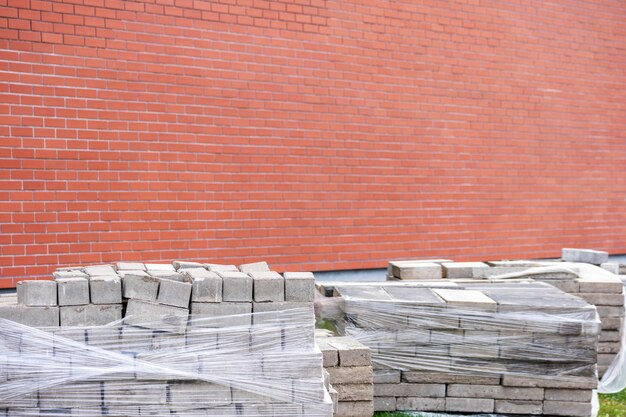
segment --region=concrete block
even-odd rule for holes
[[[188,283],[168,280],[161,280],[159,287],[157,300],[159,304],[185,308],[188,309],[192,290],[192,284]]]
[[[593,394],[593,390],[579,390],[563,389],[559,389],[545,388],[545,400],[557,401],[580,402],[588,402],[592,401]]]
[[[616,262],[605,262],[600,265],[601,268],[606,270],[616,275],[620,275],[620,264]]]
[[[100,382],[73,382],[70,386],[55,387],[39,389],[39,404],[41,408],[97,408],[102,405],[102,401],[101,394],[102,386]]]
[[[377,397],[381,396],[385,397],[389,396],[400,397],[407,397],[411,396],[415,397],[444,398],[446,395],[446,384],[427,384],[405,383],[401,383],[399,384],[380,384],[374,385],[374,395]]]
[[[371,366],[371,353],[370,349],[357,341],[349,337],[334,337],[329,343],[329,345],[337,349],[339,357],[339,366],[343,367],[348,366]]]
[[[434,412],[445,411],[445,398],[431,398],[409,397],[401,397],[396,399],[396,409],[400,411],[429,411]]]
[[[600,343],[607,342],[620,342],[621,340],[621,332],[619,331],[610,331],[606,330],[608,331],[602,331],[600,335],[599,340]]]
[[[96,276],[112,276],[116,275],[116,269],[111,265],[95,265],[91,266],[88,266],[84,268],[85,273],[91,277]]]
[[[18,303],[27,306],[57,306],[57,283],[54,281],[30,281],[21,281],[17,283],[17,297]]]
[[[462,307],[487,311],[496,311],[498,303],[480,291],[476,290],[460,289],[445,289],[433,288],[432,291],[444,300],[447,305],[458,306]]]
[[[447,397],[445,400],[445,411],[450,412],[480,413],[490,413],[494,412],[495,402],[493,399],[476,398],[457,398]]]
[[[607,306],[596,306],[597,311],[599,316],[602,317],[624,317],[624,315],[625,311],[623,307]]]
[[[337,367],[325,368],[329,374],[331,384],[335,385],[346,384],[373,384],[373,371],[371,366],[355,366],[351,367]],[[398,381],[398,383],[400,378],[398,371]]]
[[[160,280],[147,274],[145,271],[129,271],[122,273],[123,277],[123,298],[136,299],[148,301],[155,301],[157,297],[159,284]]]
[[[407,371],[402,373],[402,382],[419,383],[430,383],[469,384],[492,385],[500,385],[500,378],[496,376],[492,377],[467,375],[452,374],[437,372],[425,372]]]
[[[200,268],[202,269],[206,269],[203,263],[188,261],[182,261],[176,260],[178,261],[173,261],[173,263],[172,264],[177,271],[187,269],[196,269]]]
[[[282,351],[282,332],[280,326],[252,326],[249,331],[250,335],[249,343],[251,352],[261,352]]]
[[[267,263],[263,261],[261,262],[243,264],[239,266],[239,270],[243,273],[248,274],[251,272],[267,272],[271,271]]]
[[[487,398],[500,399],[523,400],[536,400],[541,401],[544,397],[544,388],[538,388],[512,387],[507,387],[495,385],[481,385],[459,384],[449,384],[447,390],[447,395],[451,397],[466,398]]]
[[[253,279],[248,275],[240,272],[222,271],[215,271],[222,279],[222,297],[223,301],[236,302],[251,302],[253,298]]]
[[[374,412],[374,406],[373,401],[338,401],[337,411],[334,415],[334,417],[365,417],[372,416]]]
[[[146,269],[149,273],[154,272],[177,272],[172,264],[160,264],[146,263],[145,265]]]
[[[295,309],[303,309],[305,308],[310,310],[312,315],[314,312],[313,302],[308,303],[298,302],[269,302],[259,303],[253,302],[253,309],[254,313],[273,312]]]
[[[285,282],[285,301],[306,302],[313,302],[315,293],[315,280],[314,275],[310,272],[286,272],[283,274]]]
[[[322,353],[323,357],[323,365],[325,368],[334,367],[338,366],[339,362],[339,358],[337,349],[332,346],[328,343],[331,338],[326,337],[320,338],[315,337],[316,343],[318,347]]]
[[[222,271],[239,272],[239,270],[235,265],[213,264],[209,263],[205,263],[204,266],[206,268],[210,271],[215,271],[213,272]]]
[[[89,304],[90,300],[89,287],[89,281],[84,278],[61,278],[56,280],[58,292],[58,302],[59,306],[69,306]]]
[[[0,307],[0,318],[9,320],[32,327],[59,327],[59,307],[33,307],[18,305],[4,305]]]
[[[392,275],[397,278],[404,280],[426,280],[441,279],[443,276],[443,272],[441,264],[433,262],[415,261],[390,261],[389,265]]]
[[[618,276],[603,276],[601,277],[586,277],[578,280],[581,293],[603,293],[622,294],[624,289],[624,285]]]
[[[121,326],[99,326],[86,329],[86,344],[92,346],[98,347],[107,350],[112,350],[116,351],[120,350],[121,330]]]
[[[60,324],[62,327],[73,326],[102,326],[122,319],[122,304],[101,305],[89,304],[90,305],[70,306],[62,306],[60,309]]]
[[[185,331],[189,312],[188,309],[166,305],[157,304],[155,303],[136,299],[132,299],[128,302],[125,319],[125,322],[132,325],[177,333],[181,333]]]
[[[483,262],[451,262],[441,264],[443,271],[443,275],[445,278],[452,279],[473,278],[473,273],[474,269],[487,269],[491,267]]]
[[[338,394],[338,401],[373,401],[373,384],[362,384],[350,383],[348,384],[338,384],[334,386]]]
[[[195,268],[185,270],[184,274],[188,277],[192,284],[191,302],[209,302],[218,303],[222,301],[222,286],[223,288],[222,278],[217,273],[204,269]]]
[[[374,397],[374,411],[396,411],[397,409],[396,401],[396,397]]]
[[[607,342],[609,343],[603,342],[605,343],[599,343],[598,346],[597,353],[603,354],[606,353],[618,353],[621,347],[621,343],[619,342]]]
[[[252,271],[248,273],[253,278],[253,298],[255,302],[280,302],[285,301],[285,280],[279,273],[272,271],[264,271],[262,272]]]
[[[401,379],[401,371],[397,370],[385,369],[373,370],[373,384],[391,384],[400,383]]]
[[[145,271],[146,269],[145,265],[144,263],[134,262],[118,262],[116,265],[118,271]]]
[[[187,282],[187,276],[179,272],[163,271],[148,271],[148,275],[164,280],[168,280],[180,282]]]
[[[110,382],[103,382],[103,404],[106,406],[134,406],[138,404],[145,405],[165,405],[167,402],[167,384],[162,383],[134,382],[127,381],[121,382],[114,381]]]
[[[609,258],[608,252],[599,251],[588,249],[562,248],[562,260],[569,262],[576,262],[593,264],[598,265],[608,262]]]
[[[205,382],[189,383],[191,382],[173,382],[169,384],[169,405],[177,410],[184,410],[198,408],[208,408],[230,404],[232,400],[231,387],[222,385]]]
[[[222,327],[241,326],[250,326],[252,321],[251,309],[252,303],[237,303],[233,302],[211,303],[199,303],[191,302],[191,320],[190,325],[200,327],[218,328]]]
[[[584,402],[555,401],[545,400],[543,407],[543,413],[548,415],[574,417],[587,417],[591,416],[592,406],[591,402],[584,403]]]
[[[514,414],[537,415],[541,415],[543,411],[543,402],[541,401],[508,400],[495,400],[495,412],[505,414]]]
[[[603,330],[618,330],[622,329],[623,325],[623,318],[619,317],[606,317],[602,318],[601,316],[601,320],[602,324],[601,326]]]
[[[68,270],[58,270],[52,273],[55,280],[57,279],[64,278],[88,278],[89,276],[81,269],[82,270],[75,269],[72,269]]]
[[[90,291],[90,296],[92,304],[114,304],[122,302],[122,284],[121,279],[117,276],[97,276],[91,278],[89,283]]]
[[[522,377],[507,375],[502,377],[502,383],[504,386],[523,387],[561,388],[566,389],[596,389],[598,382],[597,377],[593,376],[563,377],[548,376],[542,377]]]

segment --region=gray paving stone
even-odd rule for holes
[[[60,324],[62,327],[75,326],[103,326],[115,321],[121,320],[122,316],[122,304],[101,305],[89,304],[88,305],[72,306],[64,306],[60,307]]]
[[[205,269],[196,268],[184,270],[184,272],[192,283],[192,289],[191,302],[209,302],[218,303],[222,301],[222,290],[223,286],[222,279],[217,273]]]
[[[441,264],[443,271],[443,276],[449,279],[468,278],[472,278],[474,269],[487,269],[491,267],[483,262],[451,262]]]
[[[429,411],[434,412],[445,411],[445,404],[446,400],[443,398],[431,398],[409,397],[399,397],[396,401],[396,409],[402,411],[407,411],[418,410]]]
[[[253,298],[255,302],[280,302],[285,301],[285,280],[279,273],[272,271],[264,271],[262,272],[252,271],[248,273],[253,278]]]
[[[332,346],[337,349],[339,357],[339,366],[371,366],[371,353],[370,349],[357,341],[349,337],[335,337],[328,343]]]
[[[96,276],[112,276],[116,275],[116,269],[111,265],[95,265],[91,266],[88,266],[84,268],[85,273],[91,277]]]
[[[21,281],[17,283],[17,297],[18,303],[27,306],[57,306],[57,285],[55,281],[37,281],[31,280],[29,281]]]
[[[182,333],[186,329],[189,310],[185,308],[164,305],[137,299],[132,299],[128,302],[125,319],[125,322],[132,325],[158,330],[168,331],[176,333]]]
[[[591,416],[592,406],[591,402],[586,403],[580,402],[558,401],[553,401],[545,400],[543,407],[543,413],[548,415],[574,417],[587,417]]]
[[[145,271],[125,271],[123,274],[123,280],[122,284],[123,288],[123,297],[130,299],[138,299],[148,301],[155,301],[157,297],[159,284],[160,280],[147,274]]]
[[[219,271],[215,271],[222,279],[222,297],[223,301],[234,302],[252,302],[253,296],[253,278],[243,272]]]
[[[118,271],[131,271],[138,270],[145,271],[146,269],[145,265],[144,263],[136,262],[118,262],[116,265]]]
[[[388,370],[383,369],[381,370],[373,370],[373,384],[387,384],[400,383],[401,379],[401,371],[388,369]]]
[[[562,248],[562,258],[564,261],[573,262],[588,263],[598,265],[608,262],[609,258],[608,252],[599,251],[588,249]]]
[[[405,397],[414,396],[412,397],[444,398],[446,395],[446,384],[428,384],[406,383],[401,383],[399,384],[378,384],[374,386],[374,396],[385,396]]]
[[[146,269],[149,273],[156,272],[175,272],[175,268],[172,264],[162,263],[146,263],[145,265]]]
[[[89,304],[90,300],[89,287],[89,281],[84,278],[61,278],[56,280],[58,292],[58,306],[72,306]]]
[[[59,327],[59,307],[33,307],[17,305],[5,305],[0,307],[0,317],[9,320],[32,327]]]
[[[122,284],[121,279],[117,276],[97,276],[91,278],[89,283],[90,291],[90,296],[92,304],[114,304],[122,302]]]
[[[252,320],[251,311],[252,307],[251,303],[224,302],[220,303],[201,303],[191,302],[191,312],[192,318],[190,323],[192,326],[217,328],[221,327],[242,326],[249,326]]]
[[[445,411],[452,412],[490,413],[494,412],[495,402],[493,399],[474,398],[457,398],[447,397],[445,400]]]
[[[173,281],[165,279],[160,281],[157,300],[159,304],[162,304],[176,307],[180,307],[188,309],[192,290],[192,283]]]
[[[338,401],[337,411],[334,415],[334,417],[358,417],[369,416],[373,415],[374,410],[374,406],[373,401]]]
[[[355,384],[338,384],[334,386],[334,387],[338,393],[338,401],[372,401],[373,397],[373,384]]]
[[[543,401],[534,401],[512,400],[495,400],[495,412],[505,414],[516,414],[537,415],[541,415],[543,412]]]
[[[251,272],[267,272],[271,271],[271,270],[266,262],[262,261],[263,262],[257,262],[253,263],[243,264],[239,266],[239,271],[240,271],[247,274]]]
[[[310,272],[285,272],[283,275],[285,282],[285,301],[308,302],[313,302],[315,293],[315,280],[314,275]]]
[[[330,377],[330,381],[333,385],[348,384],[373,384],[373,371],[371,366],[352,366],[350,367],[332,367],[326,368]],[[398,374],[398,381],[400,379]]]
[[[203,263],[189,261],[185,261],[177,260],[172,263],[175,269],[178,271],[182,269],[199,269],[197,268],[205,269],[205,267]]]
[[[239,269],[234,265],[219,264],[205,263],[204,266],[210,271],[224,271],[239,272]]]
[[[396,401],[396,397],[374,397],[374,411],[396,411],[397,409]]]
[[[68,270],[58,270],[52,273],[55,280],[61,278],[86,278],[90,277],[83,271],[85,270],[71,269]]]
[[[405,280],[426,280],[441,279],[443,276],[442,267],[439,263],[419,261],[391,261],[389,263],[393,276]]]
[[[589,402],[592,400],[593,392],[592,390],[581,390],[561,389],[545,388],[545,400],[560,401],[583,402]]]

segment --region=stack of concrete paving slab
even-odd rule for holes
[[[239,267],[188,262],[169,264],[124,263],[91,267],[63,268],[54,273],[55,281],[23,281],[18,285],[17,304],[0,303],[0,327],[0,382],[0,415],[39,416],[45,415],[102,416],[300,416],[331,417],[333,404],[325,389],[322,373],[322,354],[314,344],[313,277],[311,273],[278,273],[270,271],[266,263],[247,264]]]
[[[441,280],[437,282],[415,282],[352,284],[346,283],[332,285],[336,296],[341,297],[345,316],[345,334],[354,338],[371,349],[374,372],[375,409],[381,411],[405,410],[471,413],[495,413],[510,415],[590,416],[592,391],[597,385],[597,343],[600,326],[595,307],[548,284],[536,282],[493,283],[486,281],[457,282]]]
[[[365,417],[372,416],[374,412],[373,395],[373,375],[370,349],[351,337],[345,336],[341,337],[331,336],[322,332],[316,332],[316,342],[323,355],[324,368],[329,373],[329,381],[332,387],[333,394],[337,395],[337,409],[334,417]]]
[[[529,279],[548,283],[568,293],[579,297],[596,306],[602,323],[602,331],[598,348],[598,369],[601,377],[612,363],[621,347],[625,312],[624,305],[624,291],[623,284],[619,276],[621,265],[608,263],[608,253],[594,250],[563,248],[562,261],[500,261],[478,262],[455,262],[448,260],[393,261],[389,263],[387,279],[391,281],[454,279],[475,279],[492,281]],[[622,269],[626,274],[626,266]]]

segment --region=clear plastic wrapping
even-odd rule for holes
[[[182,331],[164,331],[159,329],[172,328],[168,317],[156,318],[150,322],[128,324],[130,318],[104,326],[38,329],[0,319],[0,415],[27,416],[67,415],[84,417],[107,416],[244,416],[257,417],[280,416],[331,417],[332,405],[324,388],[321,353],[314,345],[314,318],[309,308],[209,318],[191,318]]]

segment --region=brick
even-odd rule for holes
[[[103,326],[115,321],[121,320],[122,316],[122,304],[100,305],[89,304],[91,305],[67,306],[60,307],[60,325],[64,327],[71,326]]]
[[[251,302],[253,298],[253,279],[246,274],[240,272],[222,271],[215,271],[222,279],[222,297],[223,301],[234,302]]]
[[[598,251],[597,250],[585,249],[563,248],[562,251],[562,260],[569,262],[573,262],[588,263],[598,265],[608,262],[609,256],[608,252]]]
[[[248,273],[253,278],[253,298],[255,302],[280,302],[285,301],[285,279],[275,271],[261,272],[252,271]]]
[[[159,286],[157,300],[159,304],[162,304],[176,307],[180,307],[188,309],[192,290],[192,284],[190,283],[167,280],[161,280]]]
[[[27,306],[57,306],[57,284],[53,281],[20,281],[17,285],[17,297],[18,303]]]
[[[192,283],[192,287],[191,302],[222,302],[222,286],[223,288],[222,278],[214,272],[203,269],[196,268],[194,269],[189,269],[184,272]]]
[[[69,306],[89,304],[90,300],[89,287],[89,281],[84,278],[61,278],[56,280],[58,292],[58,302],[59,306]]]
[[[285,283],[285,301],[304,302],[313,302],[315,293],[315,279],[313,274],[309,272],[285,272],[283,275]]]
[[[114,304],[122,302],[122,286],[121,279],[116,276],[98,276],[96,277],[92,277],[89,282],[90,292],[90,299],[93,304]]]

